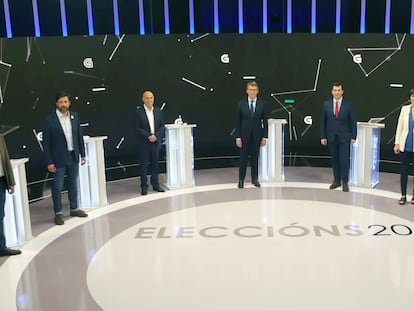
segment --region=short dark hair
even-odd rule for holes
[[[335,87],[339,87],[339,85],[342,89],[343,91],[344,89],[344,87],[342,83],[340,82],[335,82],[332,84],[332,88]]]
[[[409,94],[410,98],[414,93],[414,88],[413,88],[411,89],[410,90],[410,96]]]
[[[251,81],[247,83],[246,88],[246,90],[249,86],[258,88],[259,89],[258,83],[255,81]]]
[[[57,103],[59,99],[63,97],[68,97],[69,101],[70,100],[70,96],[67,92],[63,91],[59,91],[55,96],[55,100]]]

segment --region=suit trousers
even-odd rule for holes
[[[149,170],[151,177],[150,181],[153,187],[159,187],[158,172],[158,167],[159,157],[161,146],[161,142],[157,141],[153,143],[147,141],[144,146],[141,146],[141,150],[139,151],[140,173],[141,189],[148,189],[148,184],[147,175]]]
[[[253,140],[253,134],[248,141],[242,140],[242,147],[240,150],[240,159],[239,176],[239,180],[244,180],[245,179],[248,162],[249,155],[251,156],[250,160],[251,170],[251,175],[252,181],[258,180],[258,162],[260,151],[260,141]]]
[[[349,177],[350,155],[350,140],[348,141],[341,142],[340,138],[336,134],[334,140],[332,143],[328,141],[328,145],[330,153],[332,160],[332,171],[333,169],[334,180],[338,182],[341,181],[344,183],[348,183]]]
[[[410,152],[404,151],[406,152],[400,152],[400,163],[401,161],[400,174],[401,194],[406,195],[407,188],[408,174],[409,166],[410,162],[414,164],[414,152]],[[413,191],[413,196],[414,194],[414,189]]]
[[[67,182],[68,196],[71,210],[78,209],[78,187],[77,183],[79,174],[79,163],[78,156],[73,152],[68,152],[65,156],[65,166],[61,167],[57,167],[55,173],[53,173],[52,193],[52,197],[54,208],[55,214],[62,214],[62,193],[64,182],[65,173],[67,176]]]
[[[6,248],[6,241],[4,233],[4,227],[5,207],[6,191],[8,187],[6,177],[2,176],[4,177],[0,177],[0,250]]]

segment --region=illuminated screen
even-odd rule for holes
[[[163,108],[166,123],[172,123],[180,114],[185,122],[198,125],[194,130],[195,168],[237,166],[238,162],[233,133],[236,104],[246,96],[245,89],[247,81],[256,80],[260,87],[259,97],[266,102],[270,118],[288,119],[284,137],[286,155],[327,156],[329,152],[319,144],[319,120],[323,101],[331,97],[330,90],[333,82],[342,81],[345,91],[344,96],[354,103],[359,121],[366,121],[373,117],[385,117],[386,128],[381,133],[381,158],[392,157],[393,137],[400,107],[408,98],[409,89],[413,87],[410,66],[412,62],[413,37],[402,34],[395,35],[323,34],[245,34],[197,35],[155,35],[151,36],[123,35],[119,36],[18,38],[2,41],[2,57],[0,63],[0,121],[4,129],[15,129],[5,136],[12,158],[29,157],[27,172],[29,184],[34,186],[30,198],[42,195],[35,187],[48,177],[42,157],[41,141],[42,121],[46,114],[54,110],[54,96],[57,91],[64,90],[72,95],[72,110],[79,114],[85,135],[96,136],[107,135],[108,139],[104,142],[108,180],[137,175],[134,113],[144,90],[154,91],[156,105]]]

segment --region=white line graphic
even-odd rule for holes
[[[390,60],[391,60],[392,56],[401,50],[407,34],[404,34],[400,41],[398,34],[395,34],[396,46],[397,47],[379,48],[372,47],[370,48],[349,48],[347,49],[354,60],[355,58],[356,52],[369,51],[388,51],[392,52],[391,54],[387,56],[376,66],[371,70],[368,72],[364,69],[362,65],[363,61],[359,62],[355,62],[359,67],[366,77],[367,77],[382,66],[385,63]]]
[[[119,149],[121,144],[123,143],[124,139],[124,137],[122,137],[120,141],[116,147],[116,149]]]
[[[205,91],[206,89],[207,88],[203,86],[183,77],[182,80],[192,85],[201,89]]]
[[[205,33],[207,34],[204,34],[200,36],[190,40],[191,44],[192,43],[208,36],[209,35],[211,34],[209,33]]]
[[[95,87],[97,88],[92,88],[92,92],[95,92],[106,91],[106,88],[104,87]]]
[[[118,42],[112,53],[109,58],[109,62],[110,61],[112,60],[120,45],[122,43],[125,36],[125,35],[124,33],[121,37],[117,36],[119,41]]]
[[[315,77],[314,84],[312,89],[295,90],[289,91],[284,91],[270,94],[272,98],[274,98],[281,107],[288,113],[289,135],[290,140],[294,139],[297,140],[296,128],[292,125],[292,114],[293,110],[289,110],[282,102],[282,101],[277,97],[282,95],[297,94],[315,92],[317,91],[317,89],[319,78],[321,67],[321,59],[319,59],[318,62]],[[302,137],[305,134],[311,125],[302,133]]]

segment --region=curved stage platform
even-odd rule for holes
[[[54,226],[50,198],[31,204],[32,228],[35,237],[21,248],[23,255],[0,259],[0,299],[3,310],[255,310],[411,310],[414,302],[414,204],[398,205],[399,193],[399,174],[381,173],[379,185],[374,189],[352,187],[348,194],[339,189],[328,190],[332,173],[328,168],[286,167],[286,182],[262,183],[262,188],[255,188],[246,180],[244,189],[237,189],[237,168],[200,170],[195,172],[196,187],[159,193],[151,192],[146,196],[139,195],[138,178],[107,183],[109,206],[89,211],[89,218],[69,218],[65,209],[65,226]],[[409,190],[413,186],[410,177]]]

